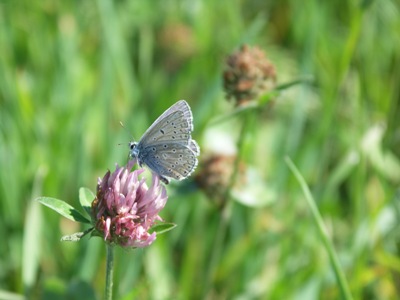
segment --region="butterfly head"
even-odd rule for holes
[[[129,153],[129,157],[132,158],[137,158],[139,153],[139,150],[137,146],[139,144],[136,142],[130,142],[129,145],[129,149],[130,149]]]

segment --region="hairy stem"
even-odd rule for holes
[[[113,245],[107,244],[107,253],[106,272],[106,280],[105,295],[105,299],[108,300],[112,300],[112,294],[113,280],[114,260],[114,250]]]

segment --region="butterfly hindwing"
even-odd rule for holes
[[[173,178],[177,180],[181,180],[189,176],[193,172],[196,167],[198,162],[196,156],[198,155],[192,149],[185,145],[179,143],[169,142],[164,142],[166,143],[149,146],[143,149],[139,155],[139,160],[145,163],[152,170],[160,175]]]

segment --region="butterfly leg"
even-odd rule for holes
[[[158,175],[160,180],[165,184],[168,185],[170,181],[170,180],[163,176],[162,175]]]

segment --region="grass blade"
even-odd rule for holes
[[[352,297],[349,289],[348,284],[343,271],[339,263],[338,257],[330,240],[328,236],[327,231],[322,218],[317,207],[309,189],[304,179],[290,158],[286,156],[285,160],[290,169],[295,176],[301,187],[305,196],[307,202],[310,208],[320,236],[327,251],[333,267],[336,278],[340,287],[342,293],[343,299],[349,300],[353,298]]]

